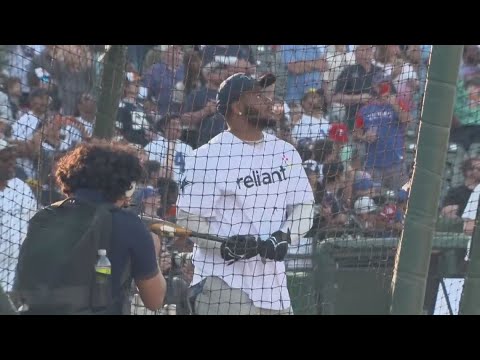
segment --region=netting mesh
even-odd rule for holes
[[[428,45],[128,45],[122,94],[114,123],[116,140],[136,147],[146,173],[134,194],[129,209],[145,219],[162,218],[199,232],[224,238],[250,234],[266,242],[277,230],[291,231],[292,242],[283,262],[257,254],[237,259],[230,266],[220,241],[205,241],[201,237],[181,238],[164,233],[158,262],[168,284],[166,304],[174,306],[153,313],[144,307],[138,294],[132,295],[132,314],[189,313],[211,313],[290,314],[386,313],[397,243],[402,231],[431,49]],[[15,175],[9,176],[6,188],[0,188],[0,284],[8,293],[12,286],[19,247],[26,233],[28,221],[36,210],[63,198],[53,177],[57,160],[66,152],[92,137],[100,92],[110,90],[102,82],[106,46],[60,45],[15,45],[2,47],[2,91],[0,95],[0,138],[16,145]],[[431,262],[431,270],[425,303],[425,313],[455,313],[462,289],[453,279],[465,276],[458,270],[469,236],[462,233],[468,199],[477,183],[479,143],[477,139],[478,46],[467,47],[460,73],[454,119],[442,191],[439,220]],[[238,71],[252,76],[224,86],[219,108],[216,96],[223,81]],[[238,95],[267,72],[276,75],[276,83],[258,82],[249,94]],[[193,288],[197,301],[187,300]],[[6,168],[9,159],[4,155],[1,166]]]

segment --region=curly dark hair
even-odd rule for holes
[[[72,194],[77,190],[82,188],[87,189],[92,189],[100,191],[108,201],[114,202],[122,198],[126,191],[130,189],[132,182],[140,180],[143,172],[142,166],[140,161],[134,150],[130,147],[116,142],[109,142],[95,139],[88,143],[83,143],[78,146],[59,160],[56,172],[56,180],[61,189],[67,196]]]

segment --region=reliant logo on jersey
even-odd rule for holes
[[[271,173],[265,172],[262,173],[258,170],[252,170],[251,175],[249,175],[244,178],[242,177],[237,179],[237,184],[239,189],[241,189],[243,184],[247,188],[251,188],[254,186],[258,187],[263,185],[267,185],[272,183],[279,182],[283,181],[287,179],[285,173],[286,169],[282,166],[280,166],[279,171],[272,171]]]

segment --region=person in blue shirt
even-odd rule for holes
[[[284,63],[286,64],[288,72],[286,102],[300,102],[306,92],[310,88],[318,89],[322,88],[323,71],[327,70],[327,64],[324,57],[325,53],[325,45],[282,45],[281,49]]]
[[[98,203],[106,202],[114,204],[119,208],[112,212],[112,228],[111,251],[109,258],[112,265],[112,294],[118,305],[116,314],[125,314],[130,311],[130,291],[132,279],[134,280],[144,305],[151,310],[157,310],[162,306],[166,290],[166,282],[159,269],[156,257],[160,250],[160,240],[152,236],[138,216],[121,208],[133,194],[136,184],[142,177],[142,168],[139,158],[128,146],[117,143],[109,143],[104,140],[94,140],[89,143],[83,143],[60,159],[56,173],[56,179],[64,194],[91,202]],[[121,283],[122,275],[128,266],[130,274],[126,283]]]
[[[358,142],[364,142],[366,149],[364,168],[372,175],[374,182],[379,182],[384,186],[391,189],[400,189],[408,180],[408,174],[405,168],[404,160],[405,134],[406,125],[409,120],[408,107],[400,101],[391,93],[392,85],[390,79],[379,73],[372,80],[372,99],[359,109],[355,120],[354,139]]]
[[[148,89],[149,95],[156,99],[159,114],[164,115],[168,112],[179,112],[183,99],[183,93],[185,72],[185,68],[183,64],[183,50],[181,45],[166,45],[165,49],[160,56],[161,61],[153,65],[146,70],[142,78],[142,85]]]

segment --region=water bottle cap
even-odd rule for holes
[[[99,249],[98,251],[98,255],[101,256],[106,256],[106,249]]]

